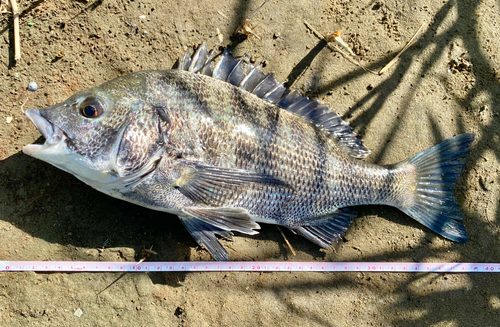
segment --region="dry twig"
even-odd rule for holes
[[[372,74],[379,75],[378,73],[364,67],[358,62],[357,61],[353,59],[343,51],[337,46],[328,42],[331,39],[326,39],[322,34],[317,31],[306,21],[304,21],[304,23],[308,29],[312,31],[318,38],[327,42],[327,46],[333,51],[339,52],[341,54],[349,61],[355,65],[361,68],[365,71]]]
[[[239,33],[243,34],[248,37],[252,35],[256,37],[257,39],[261,40],[261,39],[254,31],[258,25],[259,24],[256,24],[252,26],[250,26],[251,19],[246,19],[244,23],[239,27],[238,28],[235,33]]]
[[[225,14],[220,11],[217,11],[217,13],[226,19],[229,19]]]
[[[257,35],[254,31],[258,25],[259,24],[256,24],[252,26],[250,26],[251,19],[267,4],[269,0],[265,0],[250,16],[250,17],[246,19],[244,23],[237,28],[233,35],[239,33],[243,34],[247,37],[254,36],[261,41],[261,37]]]
[[[381,75],[391,67],[392,67],[398,58],[413,44],[416,38],[422,29],[424,27],[425,23],[420,26],[420,27],[410,40],[408,42],[405,46],[391,61],[380,70],[378,74]]]
[[[11,2],[12,10],[13,14],[14,32],[14,47],[15,53],[14,58],[17,62],[19,60],[21,55],[20,48],[20,42],[19,21],[19,13],[18,6],[16,0],[10,0]]]
[[[251,14],[250,19],[256,14],[267,4],[269,0],[265,0],[255,11]]]
[[[136,264],[138,265],[146,260],[151,256],[153,255],[157,255],[158,253],[152,250],[152,246],[153,247],[152,245],[150,249],[143,249],[141,252],[142,257],[140,261]]]
[[[224,39],[223,35],[220,31],[219,28],[216,28],[217,36],[219,41],[219,45],[221,45],[222,44]]]
[[[294,256],[296,256],[296,253],[294,249],[288,240],[285,235],[282,231],[280,227],[277,224],[276,226],[280,232],[286,243],[289,248]]]

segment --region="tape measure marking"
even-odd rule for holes
[[[269,272],[295,272],[299,271],[314,272],[425,272],[450,273],[500,273],[500,264],[496,263],[418,263],[396,262],[245,262],[143,262],[139,264],[135,262],[106,262],[84,261],[0,261],[0,271],[27,271],[50,272],[173,272],[220,271]]]

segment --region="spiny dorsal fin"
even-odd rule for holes
[[[208,52],[204,42],[192,56],[190,48],[180,61],[178,69],[207,75],[239,87],[265,100],[302,117],[326,132],[341,145],[346,149],[350,156],[361,159],[369,155],[370,151],[364,146],[362,142],[352,130],[348,123],[343,120],[340,115],[326,105],[322,104],[318,101],[302,96],[298,90],[290,90],[286,88],[274,78],[273,74],[266,74],[258,67],[254,66],[243,59],[235,59],[230,53],[228,48],[224,50],[222,58],[218,61],[213,70],[211,67],[214,51]]]
[[[184,56],[179,63],[178,70],[183,70],[195,73],[200,73],[205,75],[212,76],[212,72],[211,65],[212,63],[214,50],[208,52],[205,41],[191,57],[191,48],[188,49]]]

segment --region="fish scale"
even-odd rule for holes
[[[382,204],[396,207],[437,233],[453,241],[465,242],[467,237],[453,189],[474,138],[473,134],[459,135],[392,166],[381,166],[361,161],[370,153],[348,124],[334,111],[327,106],[282,86],[273,76],[242,60],[237,60],[226,50],[217,64],[212,68],[213,51],[209,53],[205,43],[191,56],[189,50],[181,60],[177,70],[146,71],[129,74],[74,95],[64,103],[26,113],[46,139],[44,145],[28,145],[22,151],[70,173],[98,190],[115,197],[149,208],[177,215],[198,243],[205,248],[218,260],[227,260],[229,255],[216,236],[230,238],[233,232],[255,235],[261,223],[277,224],[288,228],[324,248],[331,248],[348,228],[356,213],[348,207],[357,205]]]

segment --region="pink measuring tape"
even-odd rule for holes
[[[403,272],[466,273],[500,273],[500,264],[494,263],[416,263],[394,262],[249,262],[245,261],[241,262],[144,262],[140,263],[134,262],[107,262],[85,261],[0,261],[0,271],[73,272],[193,272],[200,271],[205,272],[214,271],[277,272]]]

